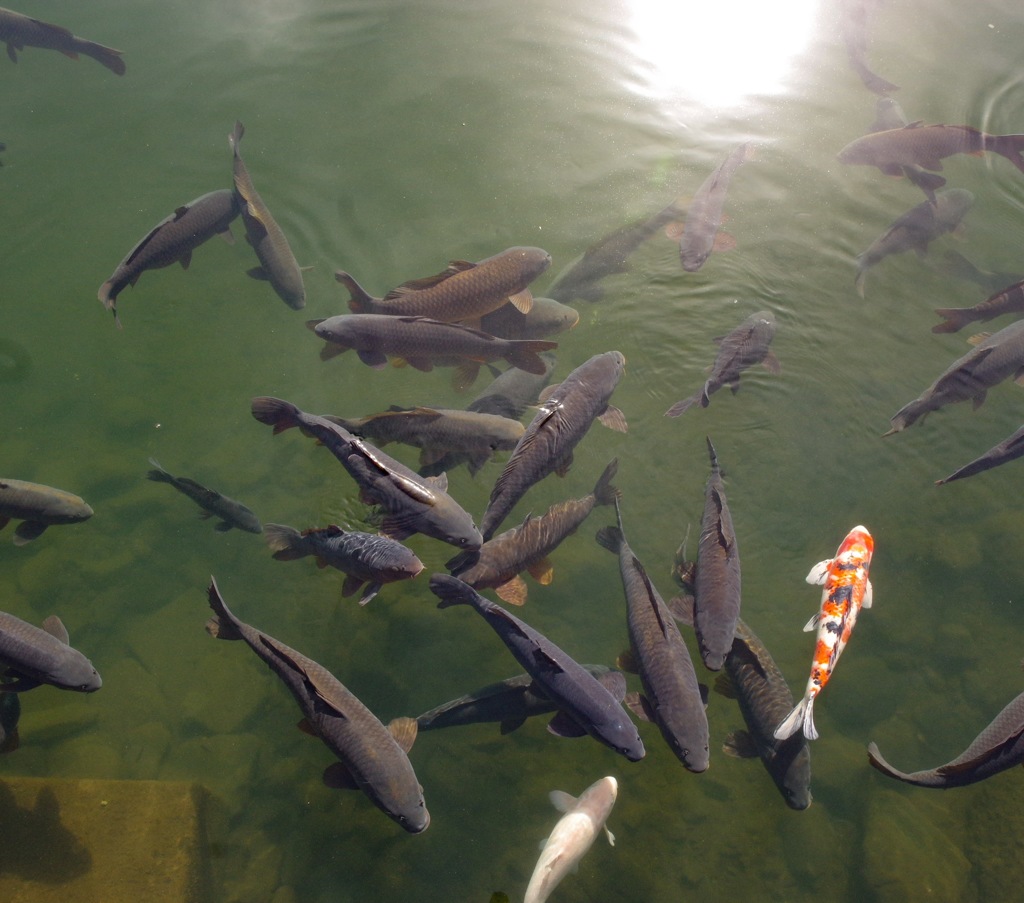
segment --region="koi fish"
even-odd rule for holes
[[[801,729],[806,739],[817,739],[818,734],[814,726],[812,709],[814,700],[829,680],[836,663],[848,641],[861,608],[870,608],[872,604],[872,589],[868,574],[874,547],[873,538],[864,526],[856,526],[846,536],[833,559],[827,559],[813,566],[806,579],[809,584],[824,584],[820,609],[804,628],[805,632],[817,628],[817,639],[811,670],[804,697],[774,731],[774,737],[780,740],[788,738]]]

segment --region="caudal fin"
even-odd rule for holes
[[[953,309],[934,309],[937,315],[944,318],[944,322],[932,327],[932,333],[953,333],[974,322],[973,308],[955,308]]]
[[[620,491],[610,483],[617,473],[618,461],[616,457],[608,464],[594,488],[593,493],[597,505],[607,505],[614,504],[621,496]]]
[[[261,396],[253,398],[251,405],[252,416],[260,422],[272,426],[275,435],[287,429],[299,426],[301,411],[294,404],[275,397]]]
[[[1019,171],[1024,172],[1024,157],[1021,156],[1021,152],[1024,148],[1024,135],[1020,134],[992,136],[986,136],[985,149],[1002,155],[1017,167]]]
[[[510,342],[511,347],[505,358],[511,365],[530,373],[543,376],[547,373],[547,368],[544,360],[538,356],[540,352],[552,350],[558,348],[558,343],[549,341],[537,340],[521,340]]]
[[[440,600],[437,607],[441,609],[460,604],[472,604],[478,593],[460,579],[436,572],[429,581],[429,588]]]
[[[81,53],[92,58],[119,76],[124,74],[126,70],[125,61],[121,58],[122,52],[94,42],[82,39],[76,39],[76,50]]]
[[[214,612],[214,616],[207,621],[206,630],[210,635],[219,639],[230,640],[237,640],[242,639],[242,634],[238,629],[236,620],[227,607],[219,591],[215,579],[211,575],[211,580],[208,590],[208,599],[211,608]]]
[[[805,737],[810,740],[817,739],[818,735],[813,722],[813,705],[814,697],[805,695],[789,714],[775,730],[773,736],[779,740],[787,739],[802,730]]]
[[[346,287],[350,294],[349,307],[353,313],[376,313],[376,299],[363,289],[351,275],[343,271],[336,271],[335,276],[336,281]]]
[[[296,529],[290,526],[270,523],[264,525],[264,533],[267,544],[273,553],[273,559],[278,560],[294,560],[304,557],[309,554],[303,535]]]

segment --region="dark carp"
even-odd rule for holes
[[[535,297],[529,313],[522,313],[515,306],[507,304],[480,318],[480,329],[496,337],[515,340],[541,339],[573,329],[579,323],[579,313],[573,308],[551,298]]]
[[[870,20],[875,10],[876,2],[872,0],[841,0],[839,26],[840,34],[846,48],[849,65],[858,76],[867,89],[879,95],[886,95],[899,89],[898,85],[888,81],[872,71],[867,64],[867,53],[869,41]]]
[[[876,118],[868,129],[870,133],[902,128],[910,124],[897,101],[888,97],[879,97],[876,103]],[[946,185],[946,179],[915,164],[905,164],[900,167],[903,174],[911,183],[920,188],[932,204],[936,203],[936,190]]]
[[[230,242],[234,240],[229,227],[240,213],[235,193],[228,188],[208,193],[180,207],[161,221],[135,245],[117,267],[109,279],[100,286],[98,298],[112,313],[116,323],[120,327],[115,300],[124,288],[135,285],[145,270],[157,269],[180,263],[183,269],[188,269],[194,250],[215,235],[221,235]]]
[[[699,684],[689,652],[673,616],[625,539],[618,504],[615,505],[619,526],[602,528],[597,535],[598,544],[618,555],[621,578],[625,595],[631,655],[644,690],[630,706],[638,716],[656,724],[672,752],[688,770],[698,773],[705,771],[709,764],[709,728],[705,710],[707,690]]]
[[[345,468],[360,488],[360,498],[367,504],[379,505],[385,514],[380,532],[398,541],[418,532],[468,550],[479,549],[482,539],[470,516],[447,492],[447,479],[444,474],[433,478],[423,478],[369,443],[354,436],[342,427],[326,418],[304,412],[289,402],[269,397],[257,397],[252,400],[252,415],[257,420],[273,427],[274,434],[296,427],[328,448]]]
[[[416,721],[408,718],[396,719],[386,726],[334,676],[323,666],[235,617],[224,601],[212,577],[208,592],[209,604],[215,615],[206,623],[207,632],[219,639],[244,641],[252,650],[281,680],[294,697],[311,732],[322,741],[339,761],[324,771],[324,781],[328,786],[360,790],[380,809],[409,833],[418,834],[428,827],[430,819],[423,798],[422,790],[407,755],[416,737]]]
[[[570,373],[562,383],[548,388],[542,397],[540,408],[517,445],[494,487],[480,525],[484,541],[488,540],[516,504],[531,487],[553,471],[565,475],[571,465],[574,449],[596,419],[621,432],[626,432],[626,422],[622,412],[608,403],[624,371],[626,358],[618,351],[610,351],[592,357]]]
[[[1008,313],[1024,313],[1024,281],[1019,281],[1005,287],[978,304],[970,308],[936,309],[934,313],[944,318],[943,322],[932,327],[933,333],[950,333],[955,332],[974,322],[985,322]]]
[[[528,718],[558,711],[558,707],[537,684],[532,675],[524,673],[486,686],[436,707],[418,716],[416,720],[420,731],[482,723],[498,723],[503,736],[519,728]],[[612,690],[621,677],[612,677],[619,673],[602,665],[582,665],[582,667]]]
[[[258,517],[247,506],[216,491],[208,488],[187,477],[175,477],[164,469],[153,457],[148,460],[153,467],[147,474],[147,479],[168,484],[197,504],[203,511],[200,516],[204,519],[216,516],[219,520],[214,529],[219,532],[225,532],[233,528],[256,534],[261,533],[263,529]]]
[[[79,53],[92,58],[116,74],[123,75],[127,69],[121,51],[78,37],[62,26],[45,22],[8,9],[0,8],[0,42],[5,44],[8,57],[14,63],[18,63],[17,52],[27,47],[55,50],[72,59],[78,60]]]
[[[388,411],[356,419],[348,419],[327,415],[326,419],[334,421],[355,435],[369,439],[381,447],[392,441],[419,448],[421,473],[434,474],[434,466],[444,461],[444,471],[463,461],[468,462],[468,469],[473,476],[489,461],[495,451],[508,451],[513,449],[526,429],[519,420],[491,414],[429,407],[403,408],[394,407]]]
[[[446,564],[452,574],[475,589],[492,588],[503,601],[519,606],[526,603],[528,592],[527,585],[519,575],[524,569],[542,585],[549,585],[553,578],[553,567],[548,557],[566,538],[574,533],[596,506],[614,504],[620,493],[611,483],[618,469],[618,459],[613,459],[602,473],[591,494],[583,498],[560,502],[538,517],[528,516],[522,524],[489,540],[476,552],[460,554]]]
[[[93,510],[82,498],[69,492],[41,484],[0,477],[0,529],[4,528],[12,519],[22,521],[14,531],[14,544],[20,546],[36,539],[50,526],[78,523],[88,519],[94,514]]]
[[[376,596],[384,584],[412,578],[423,570],[423,564],[413,552],[397,541],[388,537],[353,531],[346,531],[335,525],[320,529],[298,530],[287,525],[265,524],[266,541],[276,560],[293,560],[309,556],[315,557],[319,568],[330,566],[346,574],[341,594],[346,597],[354,594],[366,583],[366,588],[359,600],[359,605],[365,605]]]
[[[302,272],[283,232],[257,191],[240,155],[239,145],[244,133],[244,126],[237,120],[233,131],[229,136],[229,143],[233,153],[233,180],[240,210],[246,230],[246,237],[260,262],[260,266],[249,270],[247,274],[253,278],[267,281],[285,304],[296,311],[305,307],[305,291],[302,279]]]
[[[1024,692],[1009,703],[975,739],[962,754],[951,761],[934,769],[910,773],[898,771],[886,762],[875,743],[870,743],[868,747],[869,762],[876,769],[891,778],[918,786],[945,789],[973,784],[1021,764],[1024,760]]]
[[[666,411],[665,416],[678,417],[696,403],[705,408],[709,406],[711,394],[727,384],[734,394],[738,391],[740,376],[743,370],[760,363],[772,374],[780,373],[780,365],[769,347],[775,332],[775,317],[770,311],[760,311],[745,319],[741,324],[726,335],[715,339],[720,347],[703,388],[693,395],[674,404]]]
[[[353,313],[424,317],[444,321],[476,320],[509,304],[524,314],[529,313],[533,305],[533,297],[527,286],[549,266],[551,259],[547,251],[533,247],[513,247],[475,263],[463,260],[452,260],[447,268],[437,275],[404,283],[381,298],[374,298],[361,287],[349,273],[336,271],[335,279],[347,288],[350,294],[349,306]]]
[[[795,701],[785,678],[765,646],[742,619],[737,618],[735,637],[725,663],[728,682],[715,687],[737,699],[747,730],[733,732],[727,737],[723,749],[726,754],[742,758],[758,756],[789,807],[796,810],[808,809],[812,800],[810,785],[811,774],[809,745],[801,731],[783,740],[774,738],[774,729],[793,709]]]
[[[986,471],[1018,458],[1024,455],[1024,426],[1021,426],[1018,430],[977,458],[957,470],[945,478],[936,481],[936,485],[941,485]]]
[[[925,254],[931,241],[948,232],[956,232],[961,226],[962,220],[973,204],[975,196],[967,190],[953,188],[936,193],[934,202],[924,201],[896,219],[882,235],[856,258],[857,268],[855,284],[858,294],[863,297],[867,270],[888,256],[913,250],[921,257]]]
[[[903,175],[903,165],[917,165],[934,172],[943,170],[942,159],[955,154],[963,153],[979,156],[988,151],[1003,156],[1024,173],[1024,158],[1020,155],[1024,145],[1024,134],[991,135],[966,125],[924,124],[915,122],[903,127],[872,133],[854,140],[841,150],[836,158],[844,164],[876,166],[888,175]]]
[[[613,692],[550,640],[499,605],[488,600],[457,578],[442,574],[433,574],[429,588],[440,600],[439,609],[461,604],[471,606],[484,618],[524,669],[533,676],[537,684],[560,709],[547,728],[555,735],[571,737],[589,735],[632,761],[638,761],[646,755],[643,742],[620,701],[625,692],[625,679],[621,678]]]
[[[59,618],[53,614],[44,620],[41,629],[11,614],[0,612],[0,664],[9,670],[7,676],[15,679],[10,682],[0,683],[0,693],[25,692],[46,683],[61,689],[92,693],[102,687],[102,680],[91,662],[79,651],[70,646],[68,632]]]
[[[385,368],[389,356],[400,359],[420,371],[429,372],[436,366],[456,366],[453,384],[458,391],[465,390],[476,380],[481,364],[503,359],[514,366],[536,374],[545,372],[545,364],[537,353],[557,348],[557,343],[539,340],[519,341],[500,339],[464,325],[425,318],[374,314],[353,314],[308,321],[307,326],[326,342],[320,358],[326,360],[353,348],[362,362],[375,369]]]
[[[720,467],[714,447],[708,437],[707,444],[711,465],[711,472],[706,484],[704,509],[698,546],[694,600],[694,627],[703,662],[709,670],[716,671],[721,669],[732,646],[736,622],[739,616],[741,599],[741,575],[737,542],[727,501]]]
[[[1024,377],[1024,320],[1019,320],[992,335],[982,336],[972,350],[958,359],[916,399],[901,408],[890,420],[892,427],[884,436],[901,431],[929,413],[951,403],[972,400],[975,410],[984,403],[989,388],[1010,377],[1018,380]]]
[[[546,369],[543,374],[530,373],[515,367],[510,367],[495,378],[488,387],[467,405],[466,410],[497,415],[513,419],[519,419],[531,405],[536,404],[541,393],[546,386],[557,363],[557,357],[551,352],[543,352],[539,355]]]

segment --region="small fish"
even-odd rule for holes
[[[20,744],[18,726],[21,710],[20,697],[19,693],[3,693],[2,688],[3,682],[0,682],[0,753],[7,753],[16,750]]]
[[[433,574],[429,587],[440,600],[438,608],[467,605],[475,609],[489,624],[524,669],[533,676],[537,684],[559,708],[559,714],[548,724],[548,730],[555,735],[573,737],[589,735],[632,761],[638,761],[646,755],[643,742],[620,702],[625,693],[625,680],[621,678],[613,692],[546,637],[499,605],[488,600],[459,579],[443,574]]]
[[[1024,320],[1019,320],[993,334],[982,334],[972,350],[952,363],[948,369],[917,398],[900,409],[890,420],[892,427],[884,436],[901,431],[929,413],[951,403],[972,400],[975,410],[984,403],[989,388],[1010,377],[1017,381],[1024,379]]]
[[[505,735],[519,728],[529,717],[556,712],[558,707],[537,685],[532,675],[522,674],[484,687],[425,712],[416,719],[420,731],[488,722],[499,722],[501,735]],[[620,673],[601,665],[581,666],[612,690],[621,677],[612,676]]]
[[[715,340],[719,347],[710,375],[703,388],[688,398],[678,402],[667,410],[665,416],[678,417],[696,403],[705,408],[709,406],[709,396],[723,386],[728,385],[734,394],[738,391],[741,371],[762,362],[769,373],[780,373],[780,365],[769,347],[775,332],[775,317],[770,311],[759,311],[746,319],[728,334]]]
[[[936,485],[941,485],[979,473],[994,468],[1024,455],[1024,426],[1022,426],[1010,436],[990,449],[982,455],[943,479],[936,481]]]
[[[960,229],[963,218],[973,205],[974,195],[967,190],[954,188],[938,192],[935,196],[935,202],[924,201],[896,219],[882,235],[857,257],[857,272],[854,285],[862,298],[867,270],[888,256],[913,250],[922,256],[926,253],[930,242],[943,234]]]
[[[753,147],[747,142],[732,151],[718,167],[705,179],[690,204],[682,230],[670,227],[670,237],[678,237],[680,258],[684,271],[695,272],[700,269],[714,250],[721,251],[730,250],[735,247],[735,240],[719,231],[722,223],[724,205],[731,180],[737,169],[753,156]]]
[[[704,772],[709,766],[709,729],[706,714],[706,688],[698,683],[691,657],[672,614],[623,536],[620,508],[616,502],[617,527],[603,527],[597,534],[597,543],[617,555],[626,601],[630,651],[643,687],[643,694],[629,694],[627,704],[641,719],[655,723],[672,752],[687,769],[696,773]]]
[[[372,297],[347,272],[337,271],[334,277],[350,291],[349,306],[353,313],[424,317],[444,321],[476,320],[509,304],[524,314],[530,313],[533,303],[532,294],[527,286],[549,266],[551,259],[547,251],[533,247],[513,247],[476,263],[454,259],[445,270],[435,276],[408,282],[391,291],[382,299]]]
[[[875,743],[868,744],[869,763],[885,775],[912,785],[944,789],[973,784],[1021,764],[1024,760],[1024,692],[1009,703],[975,739],[961,755],[946,764],[930,770],[908,773],[898,771],[886,762]]]
[[[854,140],[837,154],[838,161],[846,164],[875,166],[888,175],[901,175],[903,165],[917,165],[934,172],[943,170],[942,159],[955,154],[963,153],[979,156],[987,151],[1002,155],[1024,173],[1024,159],[1020,153],[1024,146],[1024,134],[990,135],[970,126],[937,124],[927,125],[915,122],[903,127],[869,134]]]
[[[542,339],[574,328],[579,323],[579,313],[573,308],[551,298],[534,297],[532,309],[527,313],[522,313],[513,305],[507,304],[480,318],[480,329],[499,338],[519,340]]]
[[[42,622],[42,629],[10,614],[0,611],[0,664],[9,670],[7,676],[15,678],[12,682],[0,683],[0,693],[19,693],[46,684],[62,689],[84,692],[93,692],[101,688],[102,680],[90,661],[79,651],[70,646],[68,632],[59,618],[53,614]]]
[[[772,734],[776,740],[784,740],[801,731],[808,740],[818,739],[818,735],[813,722],[813,704],[817,695],[828,682],[836,664],[851,635],[861,608],[870,608],[872,604],[872,587],[868,575],[874,548],[873,538],[864,526],[856,526],[846,536],[833,559],[826,559],[813,567],[806,578],[808,583],[824,585],[820,609],[804,627],[805,632],[817,628],[817,638],[810,675],[804,696]]]
[[[806,739],[800,731],[783,740],[777,740],[773,735],[775,728],[794,706],[794,700],[786,680],[765,646],[744,621],[738,618],[732,647],[725,663],[730,692],[737,700],[748,731],[736,731],[728,736],[724,746],[725,754],[743,758],[758,756],[790,808],[800,810],[808,808],[812,800],[810,788],[810,752]]]
[[[544,364],[545,369],[543,374],[533,374],[515,367],[510,367],[495,378],[488,387],[467,405],[466,410],[492,414],[518,420],[530,406],[537,403],[539,395],[547,385],[557,362],[556,356],[551,352],[542,352],[539,356]]]
[[[116,298],[125,287],[136,284],[144,271],[162,268],[179,262],[183,269],[188,269],[194,250],[215,235],[220,235],[230,242],[234,240],[229,226],[240,214],[234,191],[225,189],[208,193],[178,208],[162,220],[134,246],[117,267],[111,277],[100,286],[98,298],[112,313],[117,324],[121,327],[116,308]]]
[[[313,555],[320,567],[332,566],[346,574],[341,595],[348,597],[357,592],[364,584],[368,585],[359,600],[359,605],[365,605],[375,597],[384,584],[415,577],[423,570],[423,564],[413,552],[392,538],[359,532],[346,531],[335,525],[301,532],[290,526],[267,523],[265,527],[266,540],[276,560],[293,560]]]
[[[876,102],[876,118],[868,129],[870,133],[902,128],[908,125],[908,121],[899,104],[894,99],[880,96]],[[936,204],[936,190],[946,185],[946,179],[915,164],[905,164],[901,168],[903,174],[913,184],[921,189],[931,203]]]
[[[23,51],[26,46],[55,50],[72,59],[78,59],[79,54],[89,56],[119,76],[126,72],[125,62],[121,59],[122,52],[76,36],[64,27],[39,20],[8,9],[0,8],[0,43],[5,43],[8,56],[13,63],[18,63],[17,51]]]
[[[320,358],[325,360],[355,348],[360,361],[375,369],[385,368],[389,356],[398,358],[420,371],[429,372],[436,365],[458,367],[452,382],[457,390],[466,390],[476,379],[481,363],[504,359],[513,366],[538,374],[545,372],[545,363],[538,356],[538,352],[556,349],[558,343],[538,340],[520,341],[500,339],[470,327],[426,318],[372,314],[353,314],[308,321],[307,326],[326,342]]]
[[[326,419],[331,420],[355,435],[369,439],[381,447],[393,441],[419,448],[421,473],[431,475],[445,471],[466,460],[471,474],[475,475],[490,459],[495,451],[511,451],[526,430],[520,421],[502,416],[458,410],[425,407],[407,408],[393,407],[388,411],[356,419],[348,419],[327,415]],[[435,471],[433,466],[443,461],[446,466]]]
[[[576,867],[603,828],[610,844],[614,845],[614,837],[605,825],[617,796],[617,780],[608,775],[586,789],[578,799],[562,791],[553,791],[549,796],[554,807],[564,813],[545,843],[525,894],[524,903],[544,903],[561,880]]]
[[[49,526],[78,523],[88,519],[94,514],[93,510],[82,498],[69,492],[41,484],[0,477],[0,530],[13,519],[22,521],[15,530],[14,545],[21,546],[39,537]]]
[[[253,278],[267,281],[285,304],[296,311],[305,307],[305,291],[302,279],[302,272],[283,232],[255,188],[240,154],[239,145],[244,133],[244,125],[237,120],[233,131],[229,136],[229,143],[233,153],[233,178],[239,206],[246,230],[246,237],[261,264],[247,272]]]
[[[252,413],[255,420],[272,426],[275,434],[294,427],[325,445],[346,469],[360,488],[360,498],[367,504],[379,505],[384,511],[382,533],[398,541],[419,532],[467,550],[479,549],[482,539],[470,516],[447,492],[447,475],[423,478],[369,443],[354,436],[342,427],[326,418],[304,412],[289,402],[270,397],[257,397],[252,400]]]
[[[1024,313],[1024,281],[1018,281],[1001,289],[983,301],[971,308],[936,309],[934,313],[944,318],[944,322],[932,327],[932,333],[950,333],[955,332],[974,322],[985,322],[1007,313]]]
[[[886,95],[899,89],[898,85],[893,84],[875,73],[869,68],[866,62],[870,21],[877,4],[874,0],[840,0],[840,33],[846,47],[849,64],[867,89],[879,95]]]
[[[525,569],[542,585],[548,585],[553,579],[553,568],[548,557],[568,536],[572,535],[589,515],[595,506],[613,504],[620,494],[611,482],[618,468],[618,459],[613,459],[605,469],[591,494],[581,499],[564,501],[553,506],[540,517],[528,516],[522,524],[489,540],[477,552],[460,554],[446,564],[453,574],[475,589],[493,588],[500,599],[510,604],[522,605],[526,602],[528,591],[526,583],[518,575]]]
[[[324,783],[332,787],[361,790],[375,805],[407,831],[416,834],[426,830],[430,821],[420,786],[407,755],[416,737],[416,721],[406,718],[396,719],[386,726],[335,677],[323,666],[235,617],[224,601],[212,577],[208,590],[209,604],[215,615],[207,621],[206,630],[210,635],[222,640],[243,640],[283,682],[298,703],[310,732],[321,740],[338,760],[324,771]]]
[[[621,432],[626,432],[626,421],[621,411],[608,403],[624,371],[626,358],[618,351],[610,351],[592,357],[574,370],[558,386],[549,386],[542,398],[540,408],[517,445],[493,489],[479,527],[485,541],[490,539],[497,528],[530,487],[552,472],[564,475],[571,465],[574,449],[596,419]]]
[[[176,477],[167,472],[153,457],[148,462],[154,467],[147,474],[147,478],[152,481],[167,483],[192,500],[203,509],[202,518],[217,517],[219,521],[214,528],[217,532],[225,532],[233,528],[256,534],[261,533],[263,529],[258,517],[247,507],[241,503],[229,498],[214,490],[207,488],[187,477]]]

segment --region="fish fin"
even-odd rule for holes
[[[15,530],[13,540],[14,545],[18,546],[22,546],[38,538],[47,528],[48,524],[26,520],[21,522]]]
[[[544,376],[547,372],[547,365],[543,358],[539,357],[539,352],[555,350],[559,343],[542,340],[516,340],[511,342],[509,352],[503,357],[513,366],[533,374]]]
[[[378,350],[370,350],[362,349],[357,351],[357,355],[361,362],[376,370],[381,370],[386,368],[387,364],[387,357],[385,353]],[[338,346],[327,345],[330,349]]]
[[[554,469],[554,473],[558,476],[563,478],[568,474],[574,459],[571,449],[562,459]]]
[[[246,271],[246,273],[249,277],[259,281],[270,281],[270,276],[262,266],[252,268]]]
[[[411,357],[406,358],[396,358],[395,361],[403,361],[395,366],[404,366],[406,363],[415,369],[421,372],[431,372],[435,366],[429,358]]]
[[[452,386],[455,391],[459,393],[467,391],[475,382],[479,374],[480,367],[480,363],[476,361],[468,360],[461,363],[454,369],[452,379]]]
[[[634,653],[632,649],[626,649],[616,657],[615,663],[617,668],[626,672],[635,674],[639,672],[639,667]]]
[[[478,551],[462,551],[447,561],[444,565],[454,577],[458,572],[462,572],[471,567],[478,561],[480,556]]]
[[[542,585],[550,585],[553,579],[553,566],[548,558],[544,557],[539,561],[528,566],[527,569],[530,574],[536,581]]]
[[[549,793],[549,799],[558,812],[567,813],[579,802],[577,798],[566,792],[558,790],[554,790]]]
[[[873,600],[873,587],[869,578],[866,582],[865,592],[861,604],[863,608],[867,609],[871,608]]]
[[[189,268],[192,258],[192,250],[187,250],[177,259],[183,270],[187,270]]]
[[[934,172],[938,172],[943,170],[943,165],[940,158],[934,158],[936,159],[924,160],[919,160],[918,163],[922,168]]]
[[[613,430],[623,433],[628,432],[628,426],[623,412],[618,408],[612,405],[608,405],[603,413],[597,417],[597,420],[605,426]]]
[[[664,230],[666,237],[672,241],[678,241],[683,235],[685,231],[685,222],[674,221],[665,225]]]
[[[733,250],[738,246],[735,238],[729,234],[721,231],[716,234],[713,243],[713,250],[718,253]]]
[[[527,287],[521,291],[508,297],[508,302],[512,304],[518,311],[524,315],[530,313],[533,306],[533,297],[531,292]]]
[[[365,581],[361,578],[354,575],[347,575],[343,583],[341,593],[342,597],[347,597],[352,595],[359,590]]]
[[[319,739],[318,735],[307,718],[303,717],[297,722],[296,726],[299,731],[309,736],[314,737]]]
[[[435,573],[430,579],[429,588],[440,600],[437,607],[441,609],[460,604],[472,604],[474,599],[477,594],[475,590],[457,578],[439,573]]]
[[[605,835],[606,835],[608,842],[611,846],[615,846],[616,840],[615,835],[606,827],[608,826],[603,826]]]
[[[541,391],[538,396],[538,405],[544,405],[547,400],[561,384],[559,383],[554,384],[550,384],[543,389]]]
[[[787,716],[773,732],[774,739],[783,740],[788,738],[800,731],[805,719],[805,712],[810,702],[809,697],[805,696],[795,706]],[[817,737],[816,732],[813,737],[809,735],[808,739],[813,739]]]
[[[233,525],[231,523],[222,520],[215,525],[214,529],[218,532],[226,532],[232,529]]]
[[[500,734],[503,736],[515,731],[524,724],[526,720],[526,716],[518,716],[502,720],[499,724]]]
[[[320,570],[326,569],[329,565],[326,559],[321,556],[316,556],[315,560],[317,568]]]
[[[599,529],[596,534],[595,539],[599,545],[617,555],[624,540],[623,532],[617,526],[606,526]]]
[[[817,611],[803,627],[803,632],[809,632],[815,630],[818,626],[821,620],[822,615],[820,611]]]
[[[618,471],[618,458],[613,458],[606,467],[599,478],[592,492],[596,505],[608,505],[615,504],[621,497],[621,492],[610,483]]]
[[[781,365],[778,359],[772,351],[768,351],[762,364],[768,373],[775,375],[781,374]]]
[[[230,227],[228,226],[218,234],[222,239],[230,245],[234,245],[235,239]]]
[[[532,653],[532,659],[537,666],[547,672],[556,673],[563,673],[564,669],[562,665],[543,649],[539,648],[535,648]],[[506,617],[511,625],[511,617],[505,613]]]
[[[18,678],[2,684],[2,692],[7,693],[18,693],[28,691],[42,685],[41,681],[21,674],[13,669],[6,671],[6,675]]]
[[[703,392],[699,392],[694,395],[675,403],[666,411],[664,416],[674,418],[681,416],[687,410],[696,403],[703,401]]]
[[[634,691],[626,694],[623,701],[626,707],[639,719],[646,722],[654,722],[655,720],[653,711],[650,706],[648,699],[643,694]]]
[[[973,397],[972,402],[972,409],[976,410],[984,404],[987,396],[987,390],[983,390]]]
[[[522,578],[517,575],[494,589],[500,599],[509,604],[520,606],[524,605],[527,600],[528,588]]]
[[[569,715],[563,711],[559,711],[551,720],[547,726],[547,730],[553,735],[565,738],[574,738],[586,736],[586,730],[582,727]]]
[[[380,525],[380,535],[401,541],[418,532],[416,529],[410,527],[401,515],[393,515],[389,514],[384,516]]]
[[[433,476],[423,478],[423,482],[431,488],[443,492],[447,492],[449,483],[446,471]]]
[[[811,584],[822,585],[824,584],[828,574],[828,570],[834,559],[826,559],[813,566],[805,579],[807,583]]]
[[[402,750],[408,754],[412,747],[416,738],[418,730],[418,724],[415,718],[400,717],[392,720],[387,726],[388,731]]]
[[[41,625],[42,629],[65,645],[69,645],[69,634],[59,617],[55,615],[51,615],[44,620]]]
[[[670,612],[676,620],[688,626],[693,626],[694,596],[688,593],[684,593],[676,596],[669,600],[666,604]]]
[[[208,598],[209,604],[215,615],[206,622],[205,628],[208,634],[216,638],[226,640],[242,640],[242,633],[221,595],[215,581],[212,577],[208,590]]]
[[[1022,368],[1013,376],[1013,382],[1019,386],[1024,386],[1024,368]]]
[[[756,758],[759,754],[756,745],[750,733],[744,730],[738,730],[728,734],[723,744],[722,750],[725,754],[735,758]]]
[[[350,349],[346,346],[342,346],[332,342],[325,342],[324,347],[320,349],[319,356],[320,360],[325,361],[332,359],[344,353]]]
[[[731,679],[727,673],[720,673],[716,678],[714,685],[714,691],[725,698],[736,699],[737,697],[735,686]]]
[[[622,702],[626,694],[627,685],[625,677],[621,672],[609,670],[598,675],[596,679],[613,697],[618,702]]]
[[[324,785],[331,789],[352,790],[360,789],[358,785],[348,768],[342,762],[335,762],[325,768],[322,777]]]

